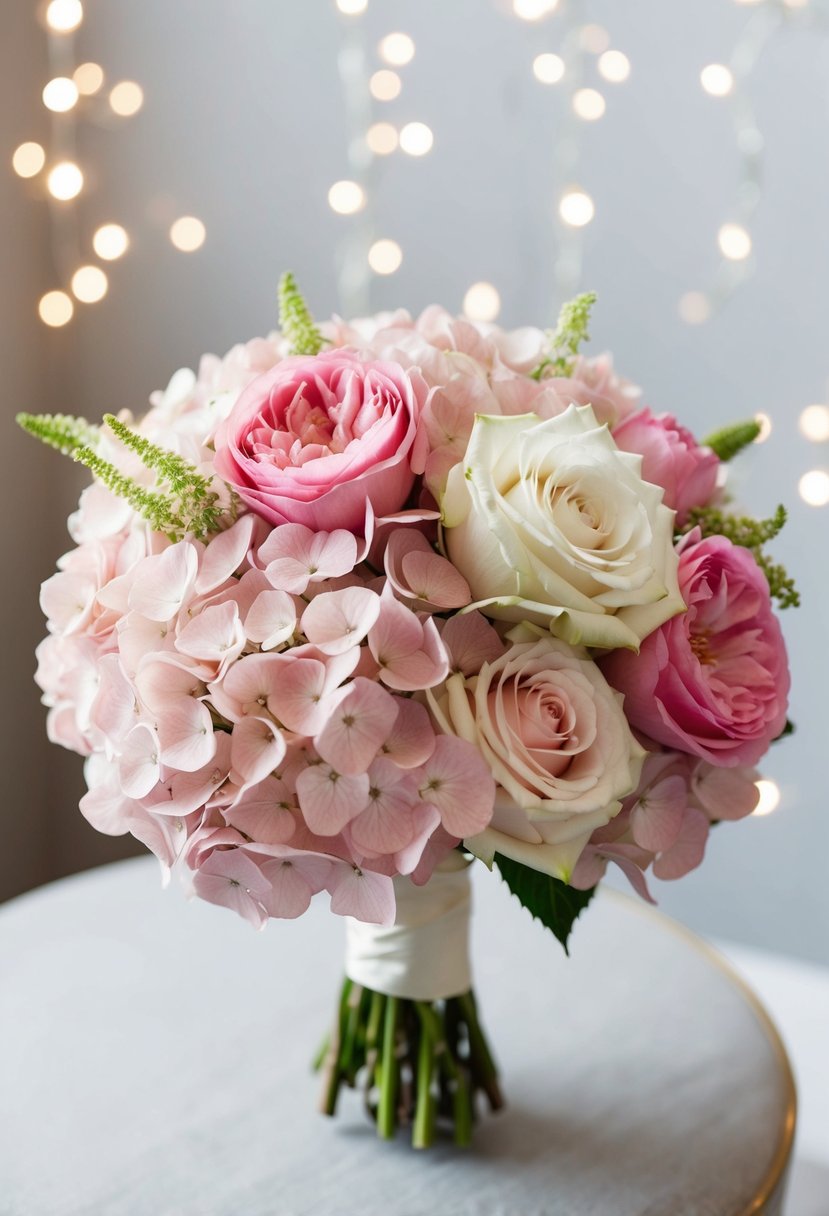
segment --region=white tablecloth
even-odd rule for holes
[[[320,898],[306,917],[256,933],[228,912],[160,890],[154,861],[114,865],[45,888],[0,909],[0,1207],[1,1216],[344,1216],[352,1213],[433,1216],[733,1216],[760,1190],[780,1147],[787,1081],[776,1043],[739,987],[689,938],[633,900],[602,894],[576,927],[571,958],[517,905],[497,878],[476,867],[473,954],[482,1010],[502,1067],[508,1110],[480,1122],[471,1152],[445,1145],[417,1155],[403,1141],[381,1145],[364,1119],[357,1096],[345,1092],[337,1121],[315,1114],[317,1081],[307,1063],[329,1019],[340,977],[342,928]],[[812,1158],[817,1157],[818,1131],[802,1136]],[[804,1076],[804,1112],[818,1112]],[[817,1216],[819,1208],[791,1209],[790,1216]]]
[[[762,1000],[780,1032],[792,1063],[798,1089],[798,1116],[794,1163],[786,1211],[789,1216],[829,1216],[829,969],[729,942],[720,941],[715,944],[752,987]]]

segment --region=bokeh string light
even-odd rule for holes
[[[49,138],[41,142],[27,141],[18,146],[12,157],[12,167],[19,177],[32,180],[49,202],[55,270],[64,287],[47,291],[38,302],[38,314],[44,324],[57,329],[69,323],[75,313],[75,302],[93,305],[106,295],[110,282],[102,267],[84,261],[90,255],[81,239],[77,208],[73,204],[84,192],[87,176],[75,156],[78,121],[102,111],[98,96],[106,78],[102,67],[94,62],[75,63],[74,36],[85,20],[82,0],[50,0],[42,14],[48,42],[48,59],[53,72],[42,88],[42,103],[49,116]],[[92,249],[101,260],[115,260],[129,249],[129,236],[119,224],[104,224],[93,234]],[[133,81],[116,82],[109,93],[109,106],[114,114],[127,118],[138,111],[143,103],[143,90]]]
[[[91,238],[91,249],[83,237],[75,201],[83,196],[86,184],[84,166],[75,159],[78,123],[89,119],[107,122],[132,118],[144,105],[144,89],[134,80],[114,81],[104,97],[105,71],[98,62],[75,62],[75,36],[85,18],[82,0],[52,0],[41,11],[48,42],[48,58],[52,73],[42,88],[42,103],[49,116],[49,138],[41,142],[29,140],[18,145],[12,156],[12,168],[19,178],[31,180],[50,204],[54,269],[63,286],[46,292],[38,302],[38,314],[45,325],[56,328],[66,325],[75,314],[75,303],[94,304],[106,296],[110,278],[101,267],[87,262],[91,252],[103,262],[113,262],[124,256],[130,248],[130,236],[122,225],[112,222],[100,223]],[[174,249],[190,253],[201,247],[207,234],[202,220],[184,215],[172,225],[169,235]]]
[[[557,304],[580,288],[585,231],[597,215],[597,203],[580,180],[579,165],[587,126],[604,118],[608,99],[596,83],[623,84],[631,74],[631,63],[625,52],[613,46],[607,29],[583,18],[587,8],[571,1],[560,6],[537,0],[513,0],[514,15],[547,31],[542,19],[557,9],[563,20],[554,49],[538,49],[532,61],[532,73],[541,86],[560,86],[563,111],[553,155],[558,181],[553,211],[557,250],[555,270]],[[699,86],[715,105],[729,107],[739,156],[739,182],[735,201],[717,231],[714,245],[721,259],[710,286],[687,289],[678,302],[679,317],[689,325],[705,324],[753,272],[755,256],[751,222],[762,195],[764,141],[751,104],[750,81],[771,38],[795,23],[817,31],[829,32],[829,11],[817,0],[734,0],[752,9],[728,60],[705,63],[699,69]],[[829,471],[815,467],[802,475],[797,489],[805,504],[817,507],[829,505]],[[811,443],[829,442],[829,406],[813,405],[802,411],[799,426],[802,435]],[[772,421],[766,412],[755,415],[760,427],[756,442],[763,443],[771,433]]]
[[[781,791],[776,782],[770,779],[762,778],[755,782],[759,797],[757,804],[753,812],[754,816],[765,816],[775,811],[779,805],[781,797]]]
[[[796,25],[821,33],[829,33],[829,10],[817,0],[734,0],[753,9],[736,42],[727,63],[709,63],[700,70],[700,86],[716,103],[729,105],[739,160],[738,187],[729,218],[717,230],[716,243],[721,260],[710,287],[691,289],[682,295],[678,303],[680,317],[690,325],[707,323],[754,271],[754,247],[750,224],[762,198],[764,163],[764,141],[751,101],[750,83],[771,40]],[[829,472],[816,467],[805,472],[798,481],[798,495],[807,506],[818,507],[829,505]],[[798,424],[801,434],[812,444],[829,441],[829,407],[819,404],[806,407],[801,413]],[[772,419],[766,413],[755,415],[762,428],[755,442],[763,442],[771,432]]]
[[[346,218],[338,256],[340,306],[345,315],[364,315],[371,310],[371,286],[375,276],[384,277],[394,274],[404,262],[404,250],[392,234],[379,229],[376,217],[376,199],[382,162],[398,151],[417,160],[432,152],[434,133],[426,123],[414,118],[397,125],[388,114],[404,93],[404,73],[417,54],[416,43],[409,33],[396,28],[370,46],[362,17],[368,8],[368,0],[333,0],[342,20],[342,39],[338,61],[346,121],[348,176],[335,181],[328,190],[328,204],[335,214]]]
[[[829,31],[829,9],[817,0],[733,0],[736,5],[752,9],[727,61],[704,64],[700,70],[700,86],[716,105],[724,105],[729,109],[739,159],[737,191],[730,212],[715,236],[721,260],[709,287],[692,289],[683,294],[678,303],[680,317],[690,325],[702,324],[709,320],[747,279],[753,272],[754,260],[751,222],[763,195],[764,143],[751,100],[751,82],[761,63],[764,52],[773,38],[795,26],[825,33]]]
[[[553,155],[555,173],[554,198],[551,208],[556,240],[556,260],[554,271],[556,297],[553,308],[577,289],[581,278],[584,230],[593,222],[597,212],[596,202],[580,178],[580,165],[585,128],[600,121],[607,112],[609,100],[603,85],[617,86],[627,82],[631,73],[631,61],[624,51],[613,45],[609,31],[592,21],[580,19],[581,7],[573,3],[558,5],[536,0],[515,0],[512,11],[520,19],[537,24],[546,42],[549,37],[543,18],[559,10],[564,24],[557,28],[555,49],[538,50],[532,61],[532,74],[541,86],[558,86],[562,108]]]

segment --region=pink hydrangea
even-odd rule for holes
[[[723,769],[679,751],[651,751],[646,759],[637,789],[625,799],[621,812],[610,823],[594,832],[569,881],[577,889],[588,889],[600,882],[610,861],[620,868],[639,895],[653,903],[645,877],[649,870],[658,880],[678,880],[702,863],[711,826],[723,820],[737,820],[751,814],[758,802],[757,771],[745,766]]]

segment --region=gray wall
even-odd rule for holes
[[[794,25],[771,43],[751,87],[768,151],[765,193],[754,226],[757,274],[708,326],[691,329],[677,318],[679,294],[710,281],[716,270],[715,234],[736,196],[736,154],[727,109],[701,92],[697,76],[704,63],[725,58],[750,11],[723,1],[599,0],[583,8],[632,59],[630,82],[605,88],[607,115],[584,131],[581,180],[597,202],[597,218],[586,232],[583,284],[599,291],[595,347],[613,346],[620,366],[645,386],[647,398],[703,433],[722,421],[764,410],[775,419],[774,442],[754,449],[741,465],[742,500],[758,513],[786,500],[792,520],[776,551],[798,576],[805,607],[784,619],[793,665],[796,737],[774,750],[765,767],[784,792],[776,814],[715,831],[703,869],[659,892],[661,906],[699,929],[829,962],[829,830],[822,759],[827,745],[827,509],[807,508],[797,497],[797,478],[829,457],[799,436],[795,420],[803,405],[827,399],[827,150],[829,42]],[[0,173],[0,202],[6,222],[0,295],[7,417],[25,402],[97,415],[122,405],[137,408],[178,367],[273,325],[276,276],[291,265],[320,315],[337,308],[336,249],[354,221],[333,215],[325,202],[329,183],[349,174],[337,57],[342,25],[330,0],[143,0],[88,0],[78,59],[100,59],[112,77],[134,77],[146,87],[146,107],[129,123],[83,126],[79,155],[95,173],[80,208],[85,239],[100,221],[117,219],[134,234],[133,251],[112,269],[110,295],[59,333],[44,332],[33,319],[32,300],[48,285],[44,205],[26,201],[26,185]],[[562,18],[527,26],[491,0],[372,0],[364,22],[370,54],[379,36],[397,27],[413,34],[418,49],[399,100],[383,108],[392,121],[426,120],[435,132],[435,150],[422,160],[396,155],[381,164],[376,193],[377,231],[400,241],[406,258],[398,274],[374,284],[371,305],[420,307],[435,299],[457,309],[470,282],[489,279],[501,290],[504,323],[546,322],[554,314],[553,149],[563,118],[557,91],[537,84],[529,68],[536,52],[558,49]],[[29,674],[31,649],[40,630],[34,584],[52,570],[74,472],[8,431],[3,446],[6,542],[18,578],[2,600],[13,707],[3,737],[13,794],[4,804],[3,894],[111,854],[74,811],[79,762],[46,751]],[[27,2],[8,2],[0,119],[7,148],[42,128],[43,44]],[[170,220],[185,212],[203,217],[209,236],[201,253],[175,253],[165,236]]]

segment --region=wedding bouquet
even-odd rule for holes
[[[411,1122],[416,1146],[429,1145],[444,1115],[467,1144],[478,1090],[500,1105],[497,1073],[476,1011],[467,956],[468,864],[474,857],[497,867],[513,892],[563,943],[611,861],[648,900],[647,875],[674,880],[700,864],[711,824],[748,815],[757,802],[755,765],[787,727],[788,660],[772,602],[796,603],[794,584],[763,550],[786,516],[758,522],[728,512],[724,464],[758,434],[754,422],[727,427],[700,444],[673,416],[652,413],[607,357],[583,357],[592,295],[565,305],[555,332],[529,328],[508,332],[429,308],[415,321],[405,312],[316,325],[289,274],[280,287],[280,331],[177,374],[139,421],[124,411],[98,427],[65,415],[19,417],[28,431],[86,464],[95,476],[68,524],[75,545],[41,589],[49,633],[37,651],[50,739],[86,756],[85,818],[103,833],[133,833],[205,900],[231,908],[259,929],[272,918],[297,918],[322,891],[349,924],[345,980],[335,1029],[319,1060],[326,1070],[324,1108],[333,1113],[341,1083],[362,1082],[381,1136]]]

